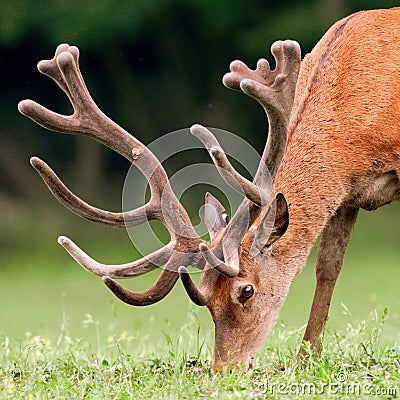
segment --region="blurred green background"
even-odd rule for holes
[[[399,1],[333,0],[298,1],[289,0],[269,1],[151,0],[147,1],[43,1],[2,0],[0,7],[0,216],[0,335],[23,337],[26,331],[56,337],[63,328],[72,336],[95,338],[94,324],[104,339],[110,334],[128,331],[154,344],[163,339],[163,332],[196,328],[186,322],[199,320],[202,337],[210,344],[212,339],[211,322],[206,310],[193,306],[185,294],[180,281],[166,299],[158,304],[141,309],[126,306],[113,297],[99,279],[81,270],[56,242],[57,235],[63,234],[72,238],[93,257],[105,263],[129,262],[138,256],[125,231],[104,227],[82,220],[58,204],[29,165],[29,156],[37,155],[48,161],[75,193],[98,207],[120,210],[123,181],[130,165],[106,148],[85,138],[49,133],[18,114],[16,106],[21,99],[32,98],[57,111],[70,113],[70,107],[64,95],[51,80],[37,73],[36,64],[39,60],[51,58],[57,45],[64,42],[76,45],[81,49],[81,69],[94,99],[107,114],[147,144],[166,133],[198,123],[224,129],[239,135],[261,152],[265,141],[266,121],[262,111],[254,101],[224,88],[221,79],[231,60],[239,58],[253,67],[260,56],[270,58],[269,49],[274,40],[289,38],[299,40],[304,54],[310,50],[333,22],[355,11],[370,8],[385,8],[397,5]],[[387,338],[396,339],[400,328],[398,285],[400,281],[398,231],[400,213],[399,204],[392,204],[373,213],[361,212],[334,296],[329,329],[339,329],[352,321],[366,319],[373,309],[389,308],[389,319],[384,332]],[[286,326],[297,328],[306,323],[314,289],[313,260],[296,279],[280,317]],[[194,190],[184,198],[189,212],[197,212],[203,197]],[[145,289],[155,280],[156,273],[126,283],[130,288]],[[191,155],[181,160],[183,165],[191,163]],[[179,167],[170,164],[171,171]]]

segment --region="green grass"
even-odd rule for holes
[[[18,399],[71,398],[119,399],[162,398],[283,398],[310,398],[309,390],[324,393],[316,397],[334,398],[347,398],[346,392],[355,391],[353,398],[390,398],[399,397],[399,381],[400,323],[398,285],[400,278],[400,252],[397,229],[400,218],[399,205],[395,204],[372,213],[362,213],[357,224],[334,295],[321,357],[312,357],[309,365],[302,370],[290,367],[305,328],[314,290],[313,254],[309,263],[294,282],[277,324],[259,356],[252,373],[215,376],[210,373],[211,350],[213,343],[213,326],[207,310],[191,305],[179,281],[170,295],[160,303],[145,308],[134,308],[121,303],[105,288],[100,279],[83,271],[56,243],[57,234],[67,234],[93,256],[103,262],[116,263],[133,259],[136,255],[124,232],[91,225],[73,216],[66,222],[67,217],[30,219],[24,214],[0,221],[0,251],[3,263],[0,273],[0,398]],[[135,290],[143,290],[154,281],[157,274],[153,274],[123,283]]]
[[[247,373],[227,373],[223,375],[210,374],[209,363],[203,356],[210,352],[198,342],[195,351],[187,351],[193,344],[193,335],[197,330],[194,320],[187,329],[177,329],[173,338],[166,335],[164,343],[153,351],[149,351],[144,343],[126,333],[118,336],[111,336],[103,348],[93,349],[91,343],[85,340],[74,339],[61,332],[57,340],[53,341],[44,337],[28,334],[22,339],[12,339],[5,337],[1,338],[0,396],[5,399],[149,399],[194,399],[198,398],[221,399],[263,398],[280,399],[284,394],[294,398],[348,398],[350,394],[352,398],[397,398],[400,389],[399,350],[397,343],[383,343],[380,339],[387,316],[386,311],[381,314],[373,313],[367,321],[355,326],[349,323],[345,331],[327,332],[325,348],[321,356],[311,355],[307,366],[301,368],[292,365],[293,353],[287,345],[293,337],[299,338],[299,331],[274,332],[262,354],[255,369]],[[95,329],[100,328],[94,320],[89,318]]]

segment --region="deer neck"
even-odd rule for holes
[[[326,161],[316,159],[315,143],[307,143],[313,148],[313,152],[305,147],[299,152],[299,145],[289,146],[274,184],[275,192],[282,192],[288,202],[289,216],[289,226],[287,231],[273,246],[272,253],[278,267],[285,269],[285,273],[292,279],[304,266],[315,242],[327,222],[340,206],[345,196],[344,189],[340,183],[342,180],[339,172],[332,171],[336,168],[320,168],[319,165],[325,165]],[[313,154],[313,158],[307,159],[306,154]]]

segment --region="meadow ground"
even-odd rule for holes
[[[133,308],[120,303],[103,285],[100,279],[83,271],[56,244],[56,233],[44,220],[42,225],[2,221],[2,264],[0,272],[0,398],[42,399],[47,398],[161,399],[210,398],[294,398],[349,398],[396,398],[400,396],[400,314],[398,288],[400,280],[400,251],[397,228],[400,220],[399,204],[372,213],[362,213],[356,227],[334,295],[322,355],[312,357],[308,366],[302,369],[292,368],[291,363],[305,328],[314,288],[313,256],[303,272],[296,278],[275,328],[259,356],[252,372],[245,374],[212,375],[209,370],[213,337],[212,323],[206,309],[191,305],[179,282],[164,302],[145,308]],[[133,258],[129,239],[122,236],[123,232],[91,227],[95,233],[88,237],[87,230],[81,230],[79,221],[71,237],[93,256],[104,262],[124,262]],[[132,282],[124,281],[132,289],[143,289],[155,279],[155,273]],[[43,248],[43,239],[51,244]],[[8,236],[4,237],[4,229],[8,229]]]

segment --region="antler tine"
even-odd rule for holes
[[[194,283],[185,267],[181,266],[178,270],[184,287],[190,298],[194,303],[200,306],[208,305],[213,295],[215,283],[220,275],[220,272],[226,275],[235,275],[229,265],[219,269],[214,268],[215,264],[218,267],[224,264],[218,258],[212,254],[204,256],[203,252],[211,252],[207,245],[199,247],[200,252],[204,265],[196,266],[202,270],[199,287]],[[216,198],[209,193],[205,194],[205,223],[209,232],[211,242],[218,243],[218,238],[228,222],[225,216],[225,208]],[[207,263],[207,257],[215,261],[213,266]],[[215,249],[218,256],[222,255],[219,248]]]
[[[120,225],[124,215],[130,221],[130,225],[140,224],[147,219],[142,216],[158,219],[165,223],[167,217],[171,235],[178,236],[197,237],[186,211],[172,192],[166,172],[152,152],[138,140],[123,129],[105,115],[97,106],[89,94],[79,69],[79,50],[75,47],[64,44],[59,46],[53,59],[41,61],[38,65],[39,71],[51,77],[64,91],[70,99],[75,112],[69,116],[58,114],[51,111],[31,100],[21,101],[18,106],[20,112],[46,128],[63,133],[87,135],[113,149],[135,164],[148,180],[152,195],[145,211],[139,210],[137,214],[142,215],[137,220],[134,213],[116,216],[117,220],[116,225]],[[69,191],[48,167],[40,166],[38,160],[34,159],[35,167],[46,183],[50,184],[60,199],[71,199],[67,203],[79,202],[77,197],[71,196]],[[160,212],[162,199],[164,203],[171,204],[171,209],[178,211],[174,216],[164,215]],[[77,204],[74,210],[80,215],[94,219],[92,213],[82,204],[82,212]],[[107,216],[105,219],[99,218],[99,222],[112,223]],[[94,208],[92,211],[99,211]]]
[[[61,53],[66,52],[71,53],[74,58],[77,65],[79,61],[79,50],[77,47],[68,45],[64,43],[65,44],[61,44],[56,48],[55,55],[51,60],[43,60],[38,63],[37,67],[39,71],[43,74],[48,76],[52,78],[68,96],[72,103],[73,100],[71,93],[58,67],[57,62],[57,58]],[[84,84],[83,79],[82,82]]]
[[[134,292],[127,289],[106,275],[101,279],[114,294],[117,297],[122,301],[130,305],[137,306],[145,306],[153,304],[161,300],[171,291],[179,277],[178,273],[171,271],[163,270],[154,285],[146,291],[140,292]]]
[[[193,255],[183,253],[173,252],[170,259],[166,264],[159,277],[153,286],[144,292],[134,292],[127,289],[122,286],[108,276],[102,277],[103,281],[108,287],[119,299],[128,304],[136,306],[144,306],[156,303],[162,299],[171,291],[179,277],[179,273],[177,271],[181,263],[189,265],[193,259]]]
[[[203,306],[207,305],[212,298],[213,292],[214,287],[219,275],[218,271],[212,268],[205,268],[202,272],[199,286],[197,287],[193,280],[191,279],[190,275],[185,267],[181,266],[178,271],[183,284],[186,291],[190,298],[196,305]]]
[[[224,75],[223,79],[223,83],[226,87],[237,90],[240,90],[256,99],[263,107],[272,108],[283,111],[288,121],[293,102],[295,89],[301,60],[301,51],[300,46],[296,41],[288,40],[283,41],[277,41],[272,44],[271,50],[276,62],[276,66],[275,70],[271,70],[269,63],[266,59],[261,59],[257,62],[257,66],[256,70],[252,70],[246,66],[243,62],[237,60],[232,62],[230,65],[231,72]],[[281,91],[285,91],[285,94],[275,95]]]
[[[276,68],[272,71],[267,60],[259,59],[256,70],[252,70],[239,60],[231,63],[230,68],[231,72],[223,76],[223,84],[229,88],[240,90],[257,100],[263,107],[267,114],[269,122],[269,133],[267,143],[261,160],[265,165],[261,169],[267,168],[273,180],[274,179],[284,153],[286,145],[288,123],[293,103],[301,59],[301,51],[298,43],[290,40],[275,42],[271,47],[271,51],[276,61]],[[255,178],[255,184],[262,184],[260,177],[264,171],[257,171]]]
[[[244,193],[246,197],[259,207],[265,205],[269,198],[269,194],[241,175],[235,170],[229,161],[224,151],[215,137],[208,129],[200,125],[196,124],[190,128],[191,133],[199,139],[204,145],[209,153],[221,176],[230,186],[239,192]]]
[[[239,271],[239,266],[238,262],[232,265],[227,262],[224,262],[219,259],[205,243],[201,243],[199,246],[200,253],[209,265],[220,273],[228,277],[234,277],[238,275]]]
[[[47,164],[35,157],[30,160],[32,164],[56,198],[67,207],[84,218],[115,227],[132,226],[154,219],[161,221],[167,228],[171,237],[170,243],[160,250],[147,257],[130,264],[125,264],[118,266],[107,266],[94,261],[77,247],[66,239],[59,240],[71,255],[87,269],[95,274],[117,277],[129,277],[143,274],[150,271],[156,267],[172,261],[175,254],[183,254],[182,259],[177,265],[190,264],[196,252],[199,259],[198,246],[202,241],[195,231],[185,210],[173,192],[164,168],[152,152],[138,140],[106,116],[97,106],[91,97],[84,82],[79,67],[79,51],[76,47],[63,44],[58,47],[52,59],[39,62],[38,67],[40,72],[52,78],[67,95],[71,102],[74,110],[73,115],[61,115],[50,110],[31,100],[21,101],[18,106],[20,112],[45,128],[67,134],[82,134],[90,137],[111,148],[135,164],[149,182],[151,197],[146,205],[124,213],[114,213],[99,209],[88,204],[75,195],[68,189]],[[174,284],[178,275],[176,270],[163,270],[158,280],[148,292],[154,300],[157,296],[152,295],[158,290],[165,291],[165,284]],[[162,283],[163,278],[166,283]]]
[[[175,244],[173,242],[166,246],[141,259],[131,263],[116,265],[107,265],[99,263],[93,259],[76,245],[72,240],[64,236],[60,236],[58,239],[58,243],[63,246],[66,251],[86,270],[98,276],[108,276],[114,278],[131,278],[137,276],[143,275],[167,263],[172,253]]]
[[[74,114],[70,116],[59,115],[30,100],[21,101],[18,106],[20,112],[46,128],[63,133],[75,134],[79,133],[89,136],[113,149],[135,164],[145,176],[149,183],[153,197],[159,199],[163,196],[167,196],[169,201],[173,203],[181,212],[179,218],[171,219],[176,225],[173,231],[187,231],[187,226],[191,224],[189,218],[170,188],[167,175],[157,159],[143,144],[120,127],[101,112],[92,99],[85,85],[78,66],[79,52],[77,48],[65,44],[59,46],[53,59],[42,61],[37,65],[40,71],[55,80],[68,96],[74,108]],[[65,185],[60,185],[60,181],[56,179],[52,185],[60,193],[65,191]],[[150,201],[153,211],[159,210],[159,202]],[[79,206],[74,211],[79,214]],[[189,229],[188,233],[193,234],[193,230]],[[45,176],[41,175],[46,182]],[[84,211],[82,216],[86,217]],[[38,172],[42,172],[39,167]]]
[[[293,102],[301,59],[301,51],[298,42],[287,40],[275,42],[270,49],[276,61],[276,68],[272,71],[267,60],[263,59],[258,61],[256,70],[251,70],[242,61],[235,61],[231,63],[230,68],[231,72],[222,77],[224,85],[232,89],[240,90],[257,100],[263,107],[267,115],[269,123],[269,132],[267,142],[256,173],[250,186],[247,181],[242,187],[246,187],[246,197],[251,200],[251,205],[246,198],[241,204],[225,230],[218,247],[222,247],[225,262],[220,261],[211,251],[201,253],[213,258],[212,265],[229,266],[229,273],[237,274],[239,270],[239,258],[241,242],[249,227],[269,200],[272,188],[272,183],[276,175],[286,147],[288,123]],[[229,167],[220,149],[216,146],[214,138],[197,129],[205,139],[202,140],[209,149],[215,164],[228,171]],[[262,207],[257,203],[261,192]],[[232,177],[238,178],[231,172]],[[212,151],[214,146],[217,151]]]
[[[40,61],[37,66],[40,72],[52,78],[68,96],[74,109],[74,114],[66,116],[53,112],[31,100],[24,100],[19,103],[18,108],[21,113],[49,130],[67,134],[82,134],[90,137],[106,145],[122,155],[130,161],[134,161],[140,153],[147,163],[151,162],[151,171],[157,171],[159,163],[152,153],[139,141],[106,116],[97,106],[91,97],[86,87],[79,68],[79,50],[74,46],[64,44],[59,46],[53,59]]]
[[[48,165],[43,161],[36,157],[32,157],[30,161],[31,164],[39,174],[51,192],[58,201],[73,212],[82,217],[88,220],[107,225],[120,228],[134,226],[138,225],[152,219],[155,219],[157,210],[148,203],[144,206],[137,209],[126,212],[112,212],[100,209],[92,206],[87,203],[71,192]]]

